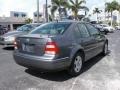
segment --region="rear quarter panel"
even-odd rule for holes
[[[71,32],[73,26],[74,26],[72,23],[67,30],[61,35],[59,35],[55,37],[52,38],[52,40],[56,42],[58,46],[60,51],[58,57],[56,58],[62,58],[69,57],[71,50],[71,44],[74,40],[73,41],[73,36]]]

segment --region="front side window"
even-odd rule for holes
[[[90,36],[88,31],[85,25],[83,24],[78,24],[79,29],[80,31],[81,37],[85,38]]]
[[[91,35],[98,35],[99,33],[98,29],[97,29],[93,26],[89,24],[86,24],[87,27]]]
[[[54,35],[63,34],[63,33],[70,25],[70,23],[67,23],[60,22],[56,23],[50,23],[44,24],[40,26],[31,32],[29,33],[32,34],[45,34]]]

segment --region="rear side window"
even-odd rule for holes
[[[87,27],[91,35],[98,35],[99,33],[98,29],[97,29],[93,26],[89,24],[86,24]]]
[[[60,22],[56,23],[58,22],[54,23],[50,23],[44,24],[40,26],[31,32],[31,34],[45,34],[54,35],[63,34],[64,31],[69,27],[71,23],[66,23]]]
[[[85,38],[90,36],[90,35],[85,25],[83,24],[78,24],[78,27],[82,38]]]
[[[29,31],[33,29],[33,26],[29,25],[24,25],[20,27],[16,30],[19,31],[24,31],[22,32],[26,31]]]
[[[81,37],[80,32],[77,25],[76,25],[73,30],[74,35],[76,38],[80,38]]]

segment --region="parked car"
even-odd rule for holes
[[[3,34],[5,35],[0,36],[0,44],[5,45],[5,47],[12,46],[13,46],[15,38],[18,36],[20,36],[24,34],[27,34],[36,27],[40,25],[41,24],[35,23],[37,24],[33,23],[35,24],[27,24],[20,27],[15,31],[8,31],[10,32]]]
[[[115,26],[116,30],[120,30],[120,26],[116,26],[116,28]]]
[[[80,74],[82,67],[84,63],[85,62],[95,56],[101,53],[104,55],[106,55],[108,50],[108,39],[102,34],[96,28],[90,24],[85,22],[69,21],[60,21],[58,22],[53,22],[44,24],[35,29],[27,35],[25,35],[17,37],[15,42],[14,43],[15,50],[13,55],[16,63],[22,66],[29,68],[36,68],[41,70],[45,72],[47,71],[51,71],[68,70],[71,75],[75,76]]]
[[[93,24],[93,26],[97,28],[101,33],[107,35],[109,33],[108,29],[102,28],[104,27],[99,24]]]
[[[8,28],[3,26],[0,26],[0,35],[2,35],[8,32]]]
[[[112,33],[113,32],[115,31],[115,28],[106,24],[102,24],[100,25],[104,28],[103,29],[107,30]]]

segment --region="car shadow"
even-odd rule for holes
[[[49,73],[45,72],[46,73],[42,72],[41,72],[37,70],[30,69],[26,69],[25,72],[33,76],[44,79],[52,81],[62,82],[70,79],[73,78],[73,77],[68,74],[67,71],[53,72],[47,72]],[[84,63],[84,65],[82,69],[81,74],[82,74],[87,71],[101,60],[105,57],[101,55],[99,55],[91,59]]]
[[[5,47],[1,49],[5,50],[12,51],[14,50],[14,47]]]

